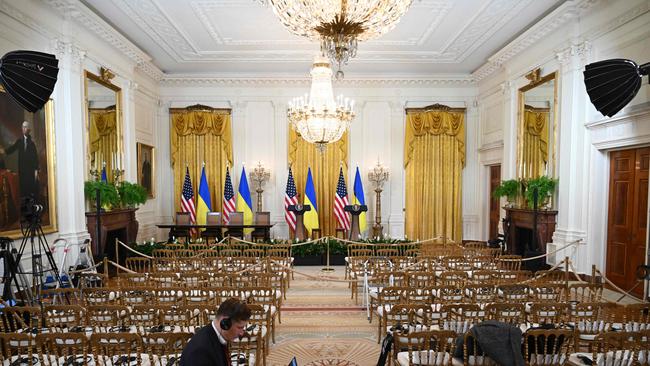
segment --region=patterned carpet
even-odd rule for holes
[[[282,324],[278,324],[276,331],[276,344],[271,346],[267,362],[269,366],[279,365],[286,366],[295,355],[299,366],[317,366],[326,365],[349,366],[360,366],[375,365],[379,356],[380,347],[376,338],[377,325],[368,323],[365,310],[350,298],[350,292],[346,283],[315,280],[296,275],[287,294],[287,299],[283,306]],[[297,271],[303,272],[321,277],[320,267],[296,267]],[[326,275],[342,279],[344,271],[342,266],[336,268],[335,272]]]

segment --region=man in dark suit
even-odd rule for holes
[[[251,311],[245,303],[235,298],[231,298],[223,302],[219,307],[217,311],[217,318],[210,324],[198,330],[183,350],[180,362],[180,366],[231,366],[228,343],[239,337],[243,336],[245,332],[248,320],[251,316]]]
[[[30,134],[31,130],[30,122],[24,121],[22,125],[22,131],[23,135],[16,140],[14,144],[4,150],[0,146],[0,155],[6,154],[9,155],[16,151],[18,152],[18,171],[20,187],[20,197],[33,197],[38,199],[38,168],[39,170],[38,156],[35,144],[32,139]]]

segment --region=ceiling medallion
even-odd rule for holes
[[[336,79],[341,79],[345,76],[340,67],[348,63],[349,59],[356,57],[358,42],[375,39],[393,29],[411,5],[412,0],[259,0],[271,5],[274,12],[284,26],[293,34],[321,42],[321,52],[329,58],[331,63],[338,66]]]
[[[299,133],[304,140],[316,144],[319,151],[324,152],[327,144],[338,141],[347,129],[355,115],[353,109],[355,102],[340,95],[335,100],[332,85],[332,71],[326,57],[316,57],[310,73],[312,80],[310,93],[303,96],[294,98],[289,104],[287,115],[289,122],[294,130]]]

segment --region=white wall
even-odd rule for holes
[[[467,162],[463,177],[463,227],[464,237],[476,239],[479,235],[477,200],[474,194],[477,182],[477,113],[475,105],[476,85],[461,79],[414,83],[407,81],[374,81],[356,82],[350,80],[334,84],[335,94],[342,94],[355,100],[356,116],[350,129],[349,166],[346,181],[351,188],[357,163],[362,174],[366,201],[369,205],[369,227],[374,222],[375,194],[367,176],[369,170],[379,159],[390,169],[390,182],[383,187],[381,217],[385,232],[394,237],[404,237],[404,186],[403,151],[405,116],[405,107],[417,107],[437,103],[467,108],[466,136]],[[235,169],[234,180],[238,182],[243,161],[249,167],[261,160],[271,171],[271,181],[266,184],[263,196],[265,210],[270,210],[273,227],[272,236],[288,238],[288,230],[284,218],[283,201],[287,175],[287,144],[288,126],[286,111],[288,100],[303,94],[309,90],[309,80],[284,80],[278,79],[254,81],[210,79],[212,78],[185,80],[171,78],[163,81],[161,89],[161,134],[167,145],[169,140],[169,124],[168,109],[198,103],[219,107],[232,107],[233,147]],[[163,210],[165,218],[170,220],[173,212],[173,189],[171,168],[168,163],[162,176],[164,183],[159,192],[169,204]]]
[[[553,263],[568,254],[580,272],[591,273],[592,263],[604,271],[605,262],[609,166],[607,151],[650,143],[650,132],[647,122],[650,118],[650,90],[646,77],[639,93],[629,106],[614,118],[605,118],[593,108],[585,91],[582,73],[587,63],[610,58],[627,58],[643,63],[650,59],[650,49],[647,42],[650,35],[650,3],[646,0],[600,2],[585,12],[573,14],[571,20],[534,42],[524,51],[516,50],[517,46],[542,31],[536,28],[526,32],[494,56],[505,59],[493,74],[479,81],[479,157],[481,182],[481,216],[486,218],[480,224],[483,234],[487,233],[487,215],[489,201],[487,164],[502,163],[502,180],[515,177],[516,144],[517,90],[528,82],[523,75],[540,66],[543,74],[559,71],[559,111],[556,171],[560,181],[555,205],[559,212],[557,228],[552,242],[548,247],[549,251],[578,239],[584,240],[576,252],[565,250],[549,261]],[[556,14],[552,14],[538,24],[550,24]]]
[[[25,0],[20,2],[0,2],[0,22],[3,30],[0,34],[0,54],[19,49],[35,50],[55,54],[59,60],[59,69],[58,79],[52,97],[54,104],[55,160],[55,180],[57,203],[58,232],[45,236],[50,245],[58,238],[66,239],[72,247],[64,266],[74,265],[78,252],[78,245],[89,237],[86,227],[83,182],[90,177],[87,168],[87,132],[84,115],[84,88],[83,71],[88,70],[98,75],[100,66],[110,68],[116,75],[112,82],[122,88],[126,176],[127,181],[136,180],[135,170],[136,140],[155,145],[157,138],[157,81],[140,71],[143,65],[133,58],[142,55],[122,37],[107,32],[100,38],[86,28],[91,23],[81,24],[77,21],[82,15],[99,29],[108,29],[107,24],[95,16],[66,9],[54,9],[40,1]],[[138,213],[141,226],[141,238],[155,233],[151,226],[155,220],[155,213],[160,200],[156,199],[147,203]],[[64,252],[58,244],[54,251],[55,260],[60,261]],[[31,267],[28,248],[23,264],[27,270]],[[116,49],[115,44],[123,44],[121,49]],[[130,48],[134,53],[126,54]]]

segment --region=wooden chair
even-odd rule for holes
[[[170,237],[185,238],[185,242],[189,242],[191,237],[191,233],[190,229],[186,228],[181,228],[175,227],[170,230]],[[189,212],[176,212],[175,217],[175,221],[176,225],[191,225],[191,217]]]
[[[395,342],[395,359],[397,364],[401,366],[418,365],[452,365],[452,358],[455,348],[455,333],[449,331],[431,330],[432,331],[410,332],[403,334],[398,331],[394,336]]]
[[[139,273],[147,273],[152,271],[151,259],[142,257],[130,257],[125,260],[125,264],[126,268]]]
[[[243,218],[244,213],[239,211],[230,213],[230,218],[228,225],[226,224],[227,229],[224,234],[224,236],[236,237],[242,239],[243,239],[244,235],[244,230],[240,228],[231,228],[227,226],[229,225],[243,225],[244,217]]]
[[[552,366],[562,366],[566,364],[575,347],[573,343],[574,339],[572,331],[560,329],[534,329],[527,331],[524,335],[524,358],[527,366],[539,365]]]
[[[46,289],[41,291],[41,297],[44,303],[55,305],[64,305],[68,304],[71,305],[82,304],[82,294],[80,288],[65,287],[67,288],[62,288]]]
[[[253,223],[257,225],[270,225],[270,212],[254,212]],[[268,230],[260,228],[257,228],[252,231],[251,236],[251,240],[254,241],[260,240],[261,241],[268,240],[267,236]]]
[[[594,365],[603,366],[636,365],[647,365],[647,356],[648,352],[647,339],[643,340],[643,334],[638,332],[609,332],[598,335],[595,340],[595,345],[590,353],[579,353],[589,358]],[[578,365],[585,364],[577,358],[577,353],[570,357],[571,364]]]
[[[471,332],[466,332],[463,337],[463,361],[464,365],[479,366],[497,366],[496,362],[487,356],[476,340]]]
[[[567,322],[568,313],[569,309],[569,305],[565,303],[547,302],[545,303],[533,303],[530,308],[529,319],[531,323],[542,325],[543,324],[559,325]]]
[[[521,264],[522,256],[518,255],[500,255],[496,260],[497,266],[499,270],[512,271],[519,271],[521,268]]]
[[[143,340],[144,350],[148,356],[152,366],[160,365],[163,366],[179,365],[182,351],[192,337],[192,333],[182,332],[177,333],[148,333],[142,337]]]
[[[153,304],[153,291],[156,287],[148,287],[142,286],[140,287],[123,287],[121,290],[120,299],[122,305],[131,306],[145,304]]]
[[[81,326],[85,324],[85,312],[84,308],[78,305],[49,305],[44,307],[44,314],[47,327],[52,328],[59,332],[65,331],[70,328]]]
[[[118,283],[120,288],[144,287],[149,286],[148,273],[130,273],[120,272],[118,275]]]
[[[36,345],[35,349],[41,360],[41,365],[58,366],[64,366],[75,365],[80,366],[95,365],[94,359],[92,355],[88,353],[88,339],[85,334],[72,332],[60,333],[41,333],[36,335],[35,340]]]
[[[478,284],[474,284],[470,285],[466,285],[464,294],[468,301],[472,303],[481,304],[486,304],[495,302],[498,298],[498,293],[496,287],[488,284],[484,285]]]
[[[143,343],[140,335],[131,333],[93,333],[90,339],[90,346],[96,362],[101,365],[134,365],[151,364],[147,354],[143,354]]]
[[[530,296],[530,289],[528,285],[518,284],[502,284],[496,287],[499,294],[499,300],[508,303],[525,303],[529,300]]]
[[[588,302],[598,302],[602,301],[603,284],[576,283],[569,285],[568,292],[566,298],[567,301]]]
[[[487,305],[485,309],[488,319],[511,324],[512,324],[517,326],[526,322],[526,312],[525,305],[521,303],[492,303]]]
[[[39,359],[36,353],[34,352],[35,348],[34,338],[30,334],[24,333],[0,333],[0,364],[5,365],[21,366],[26,365],[30,366],[39,364]]]
[[[123,320],[128,316],[128,307],[121,305],[94,305],[86,307],[86,324],[93,328],[97,332],[110,332],[118,330],[121,331],[124,323]]]
[[[123,324],[134,327],[142,334],[148,333],[152,328],[160,326],[162,323],[160,318],[160,314],[157,307],[150,303],[148,304],[139,304],[131,306],[131,310],[125,318]]]

